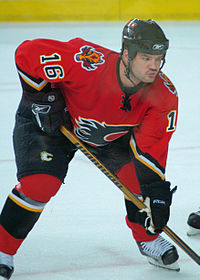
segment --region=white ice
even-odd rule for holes
[[[178,247],[180,257],[179,261],[181,272],[166,271],[152,266],[148,264],[145,257],[141,256],[128,228],[125,224],[125,211],[123,195],[119,189],[112,183],[83,155],[79,151],[71,164],[65,183],[57,195],[47,206],[39,221],[19,250],[15,258],[15,271],[12,279],[55,280],[122,280],[170,279],[179,280],[195,280],[200,278],[200,268],[182,249]],[[160,22],[170,41],[170,48],[168,52],[164,71],[174,83],[179,93],[179,113],[178,126],[170,144],[167,166],[167,179],[171,181],[173,185],[178,185],[178,190],[174,196],[170,219],[168,226],[198,254],[200,254],[200,235],[195,237],[187,237],[186,233],[187,229],[186,221],[189,213],[198,209],[200,205],[200,187],[199,183],[200,163],[200,88],[199,84],[200,78],[200,22]],[[1,209],[8,194],[16,183],[16,170],[12,142],[12,132],[14,124],[14,115],[21,96],[21,89],[14,63],[14,54],[16,47],[24,40],[42,37],[66,41],[74,37],[81,37],[109,48],[119,51],[121,46],[121,31],[125,22],[111,23],[58,23],[0,24],[0,137],[0,204]],[[162,237],[169,238],[164,232]]]

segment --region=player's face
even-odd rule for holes
[[[152,55],[144,53],[138,52],[135,58],[131,61],[130,66],[130,77],[137,83],[142,82],[140,81],[147,83],[151,83],[154,81],[162,63],[163,55]]]

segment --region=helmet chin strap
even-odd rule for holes
[[[163,58],[162,64],[159,70],[161,70],[163,67],[165,63],[165,55]]]
[[[130,78],[130,63],[132,59],[129,57],[128,58],[128,62],[127,66],[124,60],[122,55],[122,57],[121,58],[124,66],[125,68],[125,73],[124,71],[126,78],[134,85],[132,86],[136,86],[135,82]],[[134,77],[134,74],[133,75]]]
[[[122,55],[121,58],[123,64],[125,68],[125,72],[124,70],[125,75],[130,82],[132,83],[133,87],[131,88],[131,92],[128,92],[124,91],[124,96],[121,97],[124,99],[120,102],[123,103],[123,106],[119,107],[126,112],[129,111],[127,112],[131,111],[131,105],[130,101],[132,100],[132,95],[136,93],[142,88],[148,86],[148,83],[146,83],[142,82],[142,81],[137,84],[130,78],[130,63],[132,59],[130,57],[128,60],[128,65],[126,65],[125,60],[124,62]],[[133,75],[134,77],[134,74]],[[125,90],[125,87],[124,88]]]

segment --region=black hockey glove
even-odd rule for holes
[[[163,227],[166,225],[169,219],[170,211],[170,207],[172,200],[172,196],[175,191],[176,191],[177,187],[176,187],[171,190],[170,189],[170,182],[166,181],[160,181],[147,185],[149,184],[141,186],[141,191],[144,199],[144,203],[146,206],[146,208],[141,210],[137,212],[136,217],[137,222],[145,227],[148,234],[150,235],[154,235],[162,232]]]
[[[66,107],[64,98],[62,94],[58,88],[55,88],[48,92],[29,93],[25,92],[24,93],[26,97],[29,101],[30,102],[33,119],[35,123],[39,126],[41,130],[50,135],[54,135],[59,129],[62,124],[65,124],[66,112]]]

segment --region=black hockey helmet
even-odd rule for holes
[[[135,18],[135,19],[130,20],[124,27],[122,37],[122,53],[125,48],[128,49],[129,59],[132,59],[131,60],[136,56],[137,52],[141,52],[151,54],[164,54],[163,58],[164,60],[165,56],[167,50],[169,46],[169,40],[166,38],[164,33],[160,27],[156,22],[151,19],[147,20],[148,21],[140,20]]]

